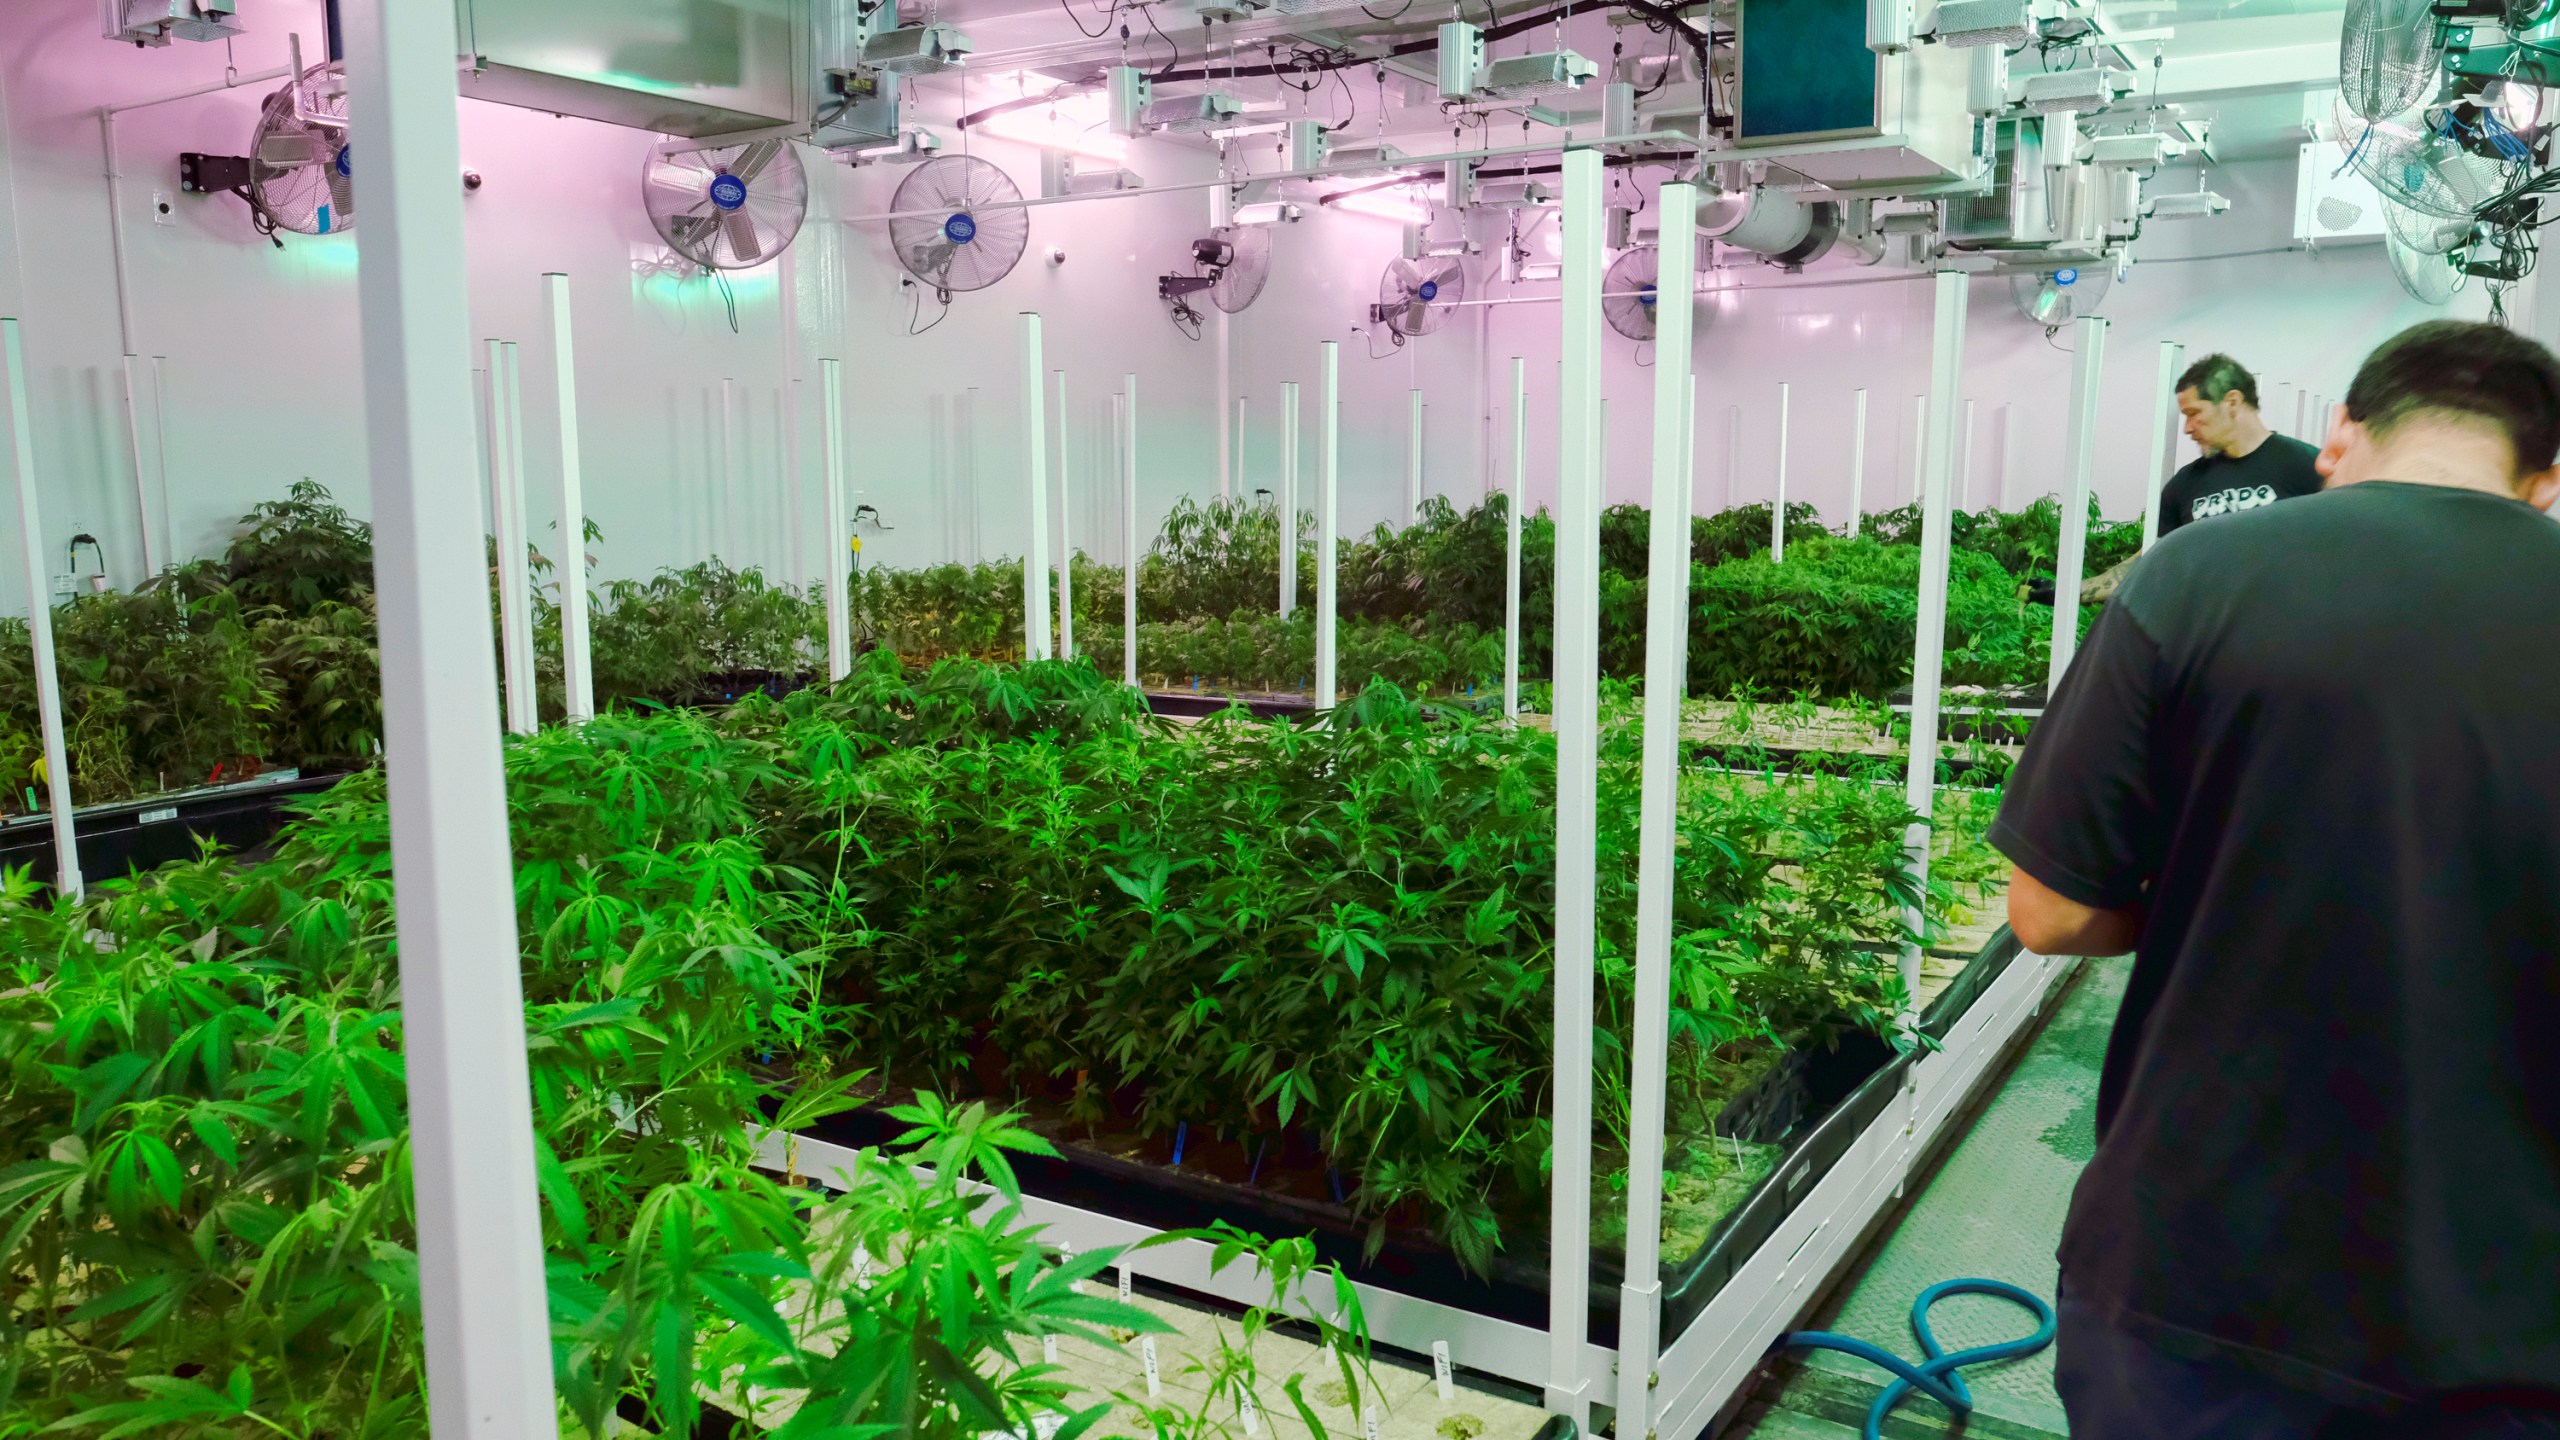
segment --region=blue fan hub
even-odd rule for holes
[[[943,224],[942,231],[945,238],[955,244],[968,244],[974,240],[978,227],[973,216],[963,212],[950,215]]]
[[[1653,284],[1648,283],[1640,287],[1638,297],[1640,305],[1648,310],[1654,309],[1657,302],[1657,287]]]
[[[1436,281],[1430,281],[1426,280],[1417,288],[1417,298],[1425,302],[1430,302],[1436,299],[1439,289]]]
[[[713,203],[724,211],[735,211],[742,207],[746,201],[748,193],[746,182],[732,175],[723,174],[715,177],[710,183],[709,196]]]
[[[2067,287],[2076,283],[2079,278],[2079,272],[2074,268],[2065,268],[2056,271],[2053,276],[2053,283],[2058,286]]]
[[[333,163],[337,174],[342,177],[351,177],[350,145],[342,144],[336,150]]]

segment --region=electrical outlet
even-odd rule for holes
[[[152,194],[152,214],[155,223],[162,225],[173,225],[175,216],[173,195],[169,191],[155,190]]]

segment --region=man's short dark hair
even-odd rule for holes
[[[2194,362],[2180,376],[2176,390],[2195,390],[2200,399],[2209,404],[2218,403],[2228,394],[2236,390],[2251,409],[2259,408],[2259,397],[2256,378],[2233,358],[2222,353],[2212,353]]]
[[[2364,361],[2345,398],[2347,414],[2380,441],[2402,423],[2429,412],[2488,420],[2501,429],[2512,446],[2517,477],[2549,469],[2560,452],[2560,362],[2541,344],[2494,324],[2442,320],[2417,324],[2385,342]]]

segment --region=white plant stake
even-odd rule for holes
[[[1432,1342],[1432,1351],[1435,1384],[1438,1397],[1444,1404],[1455,1399],[1454,1375],[1449,1345],[1444,1339]]]
[[[1161,1396],[1161,1384],[1155,1336],[1149,1335],[1141,1337],[1141,1355],[1144,1374],[1150,1398]]]

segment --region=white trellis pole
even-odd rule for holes
[[[1025,619],[1024,660],[1031,663],[1051,658],[1051,631],[1047,589],[1046,458],[1041,319],[1037,312],[1022,312],[1022,441],[1025,457],[1030,531],[1023,558]]]
[[[357,282],[369,476],[374,514],[392,870],[403,1015],[430,1431],[437,1440],[549,1440],[557,1421],[515,914],[499,737],[487,725],[497,703],[478,507],[454,504],[452,478],[469,472],[472,411],[467,364],[469,299],[463,230],[454,8],[405,0],[356,0],[346,7],[350,128],[365,141],[356,179],[368,238]]]
[[[2160,343],[2151,432],[2150,456],[2145,475],[2140,548],[2147,551],[2157,538],[2159,529],[2159,497],[2167,476],[2178,412],[2175,385],[2183,366],[2183,345],[2166,341]]]
[[[1072,568],[1074,555],[1072,539],[1071,500],[1066,373],[1063,369],[1056,371],[1058,447],[1057,499],[1059,526],[1058,654],[1061,659],[1072,659],[1075,654],[1072,602]]]
[[[491,511],[496,553],[504,691],[504,728],[515,734],[532,734],[538,725],[531,682],[529,577],[526,572],[525,510],[522,502],[520,409],[521,391],[513,343],[494,340],[487,341],[491,402]]]
[[[1773,510],[1771,551],[1773,563],[1782,563],[1785,555],[1785,527],[1788,481],[1788,455],[1791,397],[1791,389],[1789,383],[1781,382],[1779,386],[1779,400],[1777,422],[1777,453],[1775,499]]]
[[[1414,388],[1409,393],[1409,427],[1407,485],[1407,524],[1418,522],[1423,493],[1423,429],[1424,407],[1422,389]]]
[[[1854,391],[1852,453],[1850,472],[1850,512],[1847,533],[1852,539],[1859,534],[1862,524],[1864,472],[1866,463],[1868,390],[1862,388]]]
[[[1138,543],[1138,469],[1136,377],[1132,372],[1125,374],[1120,417],[1122,421],[1124,601],[1124,681],[1134,689],[1140,687],[1139,660],[1139,570],[1142,557]]]
[[[823,394],[821,412],[822,423],[825,549],[829,558],[822,572],[827,613],[829,679],[838,682],[850,674],[852,655],[848,565],[851,552],[845,496],[845,454],[840,360],[822,357],[819,366]]]
[[[1316,605],[1312,704],[1319,710],[1333,709],[1338,697],[1338,667],[1336,622],[1338,607],[1339,402],[1339,343],[1334,341],[1320,342],[1319,417],[1319,492],[1316,518],[1317,536]]]
[[[1513,448],[1510,491],[1506,512],[1504,691],[1503,696],[1504,716],[1515,722],[1520,712],[1521,569],[1522,535],[1526,502],[1526,359],[1513,357]]]
[[[1633,996],[1625,1275],[1621,1286],[1616,1409],[1620,1429],[1630,1438],[1652,1433],[1660,1337],[1662,1204],[1682,702],[1686,688],[1690,554],[1690,417],[1694,397],[1689,375],[1695,282],[1693,225],[1662,227],[1656,312],[1657,341],[1639,825],[1640,843]],[[1662,186],[1661,214],[1694,214],[1695,186],[1683,183]],[[1786,386],[1781,384],[1780,496],[1783,515]]]
[[[1298,559],[1296,536],[1299,506],[1299,382],[1283,382],[1281,390],[1281,415],[1280,472],[1276,488],[1279,535],[1278,615],[1283,621],[1291,617],[1296,606]]]
[[[2072,409],[2069,417],[2068,458],[2069,478],[2056,557],[2056,579],[2047,693],[2056,692],[2076,650],[2081,585],[2085,564],[2086,539],[2107,322],[2095,316],[2076,319]]]
[[[28,614],[50,820],[56,853],[58,891],[77,899],[85,893],[79,860],[52,622],[49,561],[43,538],[33,443],[33,418],[26,381],[26,368],[19,320],[0,317],[0,364],[4,364],[14,478],[28,597]]]
[[[568,276],[555,272],[544,276],[552,323],[560,455],[561,554],[558,569],[561,598],[561,635],[565,716],[571,724],[592,719],[594,707],[586,569],[581,448],[576,405],[573,337]]]
[[[1936,274],[1930,399],[1937,411],[1926,430],[1936,438],[1924,447],[1921,481],[1921,558],[1906,803],[1918,815],[1905,834],[1905,857],[1915,896],[1925,893],[1934,800],[1951,547],[1951,486],[1967,315],[1968,281],[1961,271],[1941,271]],[[1917,1027],[1923,916],[1916,902],[1903,908],[1907,933],[1898,968],[1905,996],[1904,1028]]]
[[[1556,534],[1554,705],[1558,783],[1555,949],[1555,1058],[1553,1071],[1549,1315],[1550,1364],[1544,1404],[1588,1433],[1597,1384],[1587,1351],[1593,1075],[1592,1027],[1595,955],[1598,684],[1598,524],[1602,486],[1601,327],[1603,163],[1599,150],[1568,149],[1562,164],[1561,466]]]

